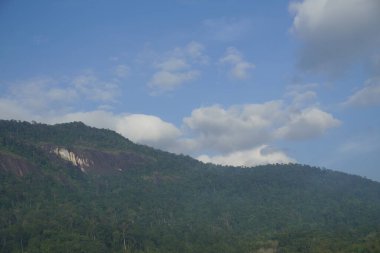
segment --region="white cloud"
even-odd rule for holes
[[[352,64],[363,60],[367,61],[375,52],[379,52],[380,34],[380,1],[376,0],[305,0],[301,1],[290,3],[290,9],[294,16],[292,31],[301,39],[303,47],[299,64],[303,69],[331,73],[341,71]]]
[[[345,106],[351,106],[355,107],[358,106],[375,106],[380,104],[380,78],[370,79],[366,84],[365,87],[361,89],[356,92],[351,96],[342,104]]]
[[[315,99],[316,93],[306,90],[293,96],[294,100],[287,103],[281,100],[275,101],[271,101],[261,104],[249,104],[237,106],[232,106],[226,109],[218,105],[208,107],[204,107],[193,110],[191,116],[184,119],[184,131],[189,131],[188,135],[192,137],[190,144],[193,149],[193,153],[203,154],[198,157],[201,161],[227,165],[249,166],[270,163],[284,163],[295,162],[295,160],[282,151],[270,149],[268,145],[284,140],[291,141],[300,141],[319,137],[324,134],[329,129],[337,127],[342,123],[330,114],[320,109],[315,105],[305,106],[304,100]],[[210,157],[209,153],[215,153]]]
[[[271,101],[263,104],[250,104],[239,106],[235,106],[225,109],[220,106],[216,106],[204,107],[193,110],[191,116],[184,119],[184,125],[193,134],[199,150],[220,152],[226,154],[239,150],[243,150],[250,149],[276,141],[285,139],[297,141],[315,138],[324,134],[328,129],[340,126],[340,121],[336,119],[330,114],[314,106],[304,108],[295,110],[293,104],[287,105],[282,101]]]
[[[288,95],[294,100],[289,102],[284,100],[271,101],[260,104],[254,104],[236,105],[225,108],[219,105],[198,108],[194,109],[189,117],[183,118],[183,124],[180,128],[153,115],[122,113],[116,114],[106,110],[85,111],[81,112],[75,111],[76,104],[66,103],[65,96],[71,96],[74,101],[81,97],[85,99],[93,99],[86,96],[85,92],[97,90],[97,85],[91,85],[101,83],[94,75],[86,74],[66,81],[67,86],[61,86],[48,79],[43,79],[16,86],[9,92],[8,97],[4,96],[0,99],[0,118],[27,120],[34,120],[47,123],[58,123],[76,121],[81,121],[90,126],[112,129],[116,131],[135,142],[178,153],[182,152],[196,156],[203,154],[199,159],[224,164],[229,164],[249,166],[266,163],[283,163],[295,161],[282,151],[272,149],[267,146],[283,140],[298,141],[317,137],[325,133],[328,129],[339,126],[340,122],[330,114],[321,110],[317,106],[299,102],[310,99],[315,99],[316,94],[306,90],[298,91],[294,94]],[[39,96],[35,100],[45,97],[42,101],[42,106],[32,100],[32,96]],[[60,102],[65,106],[64,110],[56,104]],[[177,69],[171,64],[168,69]],[[38,105],[31,106],[34,102]],[[32,102],[26,102],[29,98]],[[50,88],[47,84],[52,84]]]
[[[108,111],[96,110],[98,111],[93,111],[69,113],[61,116],[48,119],[48,123],[58,123],[80,121],[90,126],[109,129],[113,130],[135,142],[142,144],[146,144],[157,148],[161,148],[167,150],[171,149],[181,135],[181,131],[172,124],[164,121],[158,117],[152,115],[138,114],[114,114]]]
[[[160,148],[169,148],[176,140],[181,134],[180,130],[178,129],[172,124],[164,121],[158,117],[150,115],[138,114],[131,114],[119,118],[116,126],[116,130],[120,133],[133,141],[144,144],[148,144]]]
[[[198,158],[205,162],[245,166],[269,163],[285,163],[296,161],[289,157],[282,151],[270,149],[268,144],[284,138],[294,140],[317,137],[329,128],[337,126],[339,122],[327,113],[315,108],[296,113],[289,117],[288,108],[280,101],[273,101],[262,104],[254,104],[239,106],[233,106],[227,109],[217,106],[208,107],[195,109],[190,117],[184,119],[184,129],[179,129],[174,125],[153,115],[135,114],[116,114],[103,110],[55,114],[33,114],[12,100],[0,99],[0,108],[6,108],[6,110],[0,110],[0,117],[10,119],[35,120],[48,123],[57,123],[77,121],[81,121],[88,125],[101,128],[112,129],[135,142],[178,153],[183,152],[194,154],[204,154]],[[212,156],[206,155],[211,153],[216,154]]]
[[[269,146],[264,145],[248,150],[238,151],[230,153],[226,155],[218,155],[214,156],[202,155],[197,158],[199,160],[206,163],[212,163],[222,165],[245,166],[253,166],[266,164],[283,163],[288,163],[295,162],[295,160],[287,156],[284,152],[280,151],[265,151]]]
[[[317,108],[311,107],[312,108],[307,108],[299,112],[294,112],[290,114],[287,122],[281,128],[277,129],[276,133],[278,137],[293,140],[299,140],[313,138],[323,135],[327,129],[337,127],[342,123],[333,117],[332,115]]]
[[[223,64],[227,64],[231,67],[230,72],[231,77],[238,79],[247,79],[249,76],[249,72],[255,68],[255,65],[249,62],[245,61],[243,56],[237,49],[233,47],[229,47],[226,51],[225,56],[218,61]]]
[[[264,144],[271,140],[271,128],[276,118],[280,118],[281,110],[281,102],[275,101],[262,104],[255,104],[240,106],[233,106],[227,109],[217,106],[204,107],[193,110],[191,116],[184,119],[185,126],[195,134],[198,145],[203,149],[214,150],[224,153],[247,148]]]
[[[118,114],[102,110],[66,113],[62,112],[51,113],[43,112],[36,113],[12,100],[6,99],[0,99],[0,117],[8,119],[35,120],[48,123],[57,123],[77,121],[81,121],[90,126],[111,129],[116,131],[135,142],[178,153],[203,154],[199,159],[206,162],[247,166],[268,163],[281,163],[294,162],[292,158],[288,157],[285,152],[271,149],[268,145],[284,139],[295,141],[318,137],[330,128],[337,127],[340,123],[333,116],[315,107],[309,108],[299,111],[292,111],[291,105],[287,105],[282,101],[272,101],[261,104],[250,104],[230,107],[225,109],[218,105],[194,109],[189,117],[183,119],[183,126],[182,130],[172,124],[152,115],[122,113]],[[211,156],[206,154],[216,154]]]
[[[190,70],[185,72],[180,72],[160,71],[155,73],[152,78],[148,86],[154,89],[157,89],[162,92],[172,90],[176,88],[184,83],[195,79],[199,76],[199,72],[194,70]]]
[[[173,90],[188,82],[192,81],[198,78],[201,73],[197,66],[207,64],[208,58],[203,52],[205,47],[201,44],[193,41],[188,44],[184,47],[178,47],[170,51],[163,54],[154,64],[155,72],[148,83],[148,86],[153,90],[152,94],[158,94]]]

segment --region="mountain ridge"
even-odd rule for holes
[[[77,122],[51,126],[42,124],[12,121],[0,121],[0,167],[1,193],[0,248],[2,252],[17,252],[22,248],[26,252],[237,252],[376,252],[380,247],[380,183],[360,177],[334,171],[297,164],[265,165],[249,168],[205,164],[187,156],[173,154],[134,143],[110,130],[92,128]]]

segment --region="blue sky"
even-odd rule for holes
[[[112,129],[136,142],[174,152],[187,154],[206,162],[247,166],[269,163],[299,162],[360,175],[380,181],[380,28],[380,2],[376,0],[299,0],[295,1],[191,0],[148,1],[40,0],[32,1],[8,0],[0,2],[0,118],[53,123],[80,121],[92,126]]]

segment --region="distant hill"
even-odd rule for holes
[[[202,163],[185,155],[176,155],[134,143],[112,131],[89,127],[80,122],[52,125],[2,120],[0,124],[0,252],[146,252],[214,253],[233,252],[246,253],[295,252],[380,252],[380,183],[363,178],[334,171],[296,164],[278,164],[248,168],[221,166]]]

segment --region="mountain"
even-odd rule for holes
[[[292,252],[380,252],[380,183],[356,176],[300,164],[279,164],[245,168],[204,164],[187,156],[173,154],[134,143],[110,130],[91,128],[79,122],[53,125],[1,120],[0,128],[0,252],[134,252],[138,253],[159,252],[245,252],[249,253]]]

